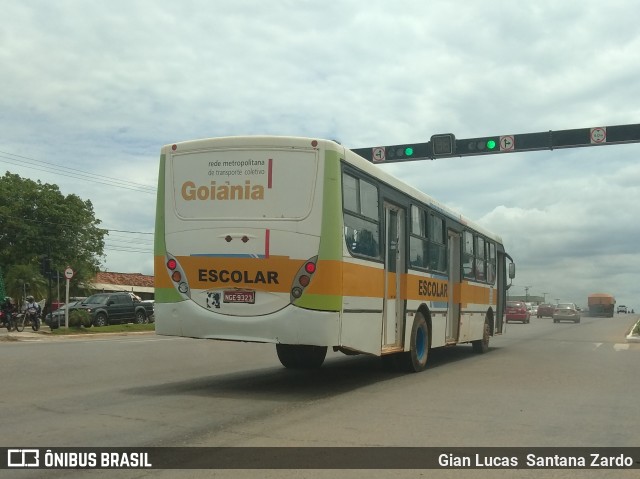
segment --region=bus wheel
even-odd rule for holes
[[[292,369],[314,369],[318,368],[323,364],[327,351],[327,347],[304,345],[298,345],[276,344],[276,349],[278,357],[283,366]]]
[[[483,354],[489,351],[490,329],[489,318],[486,318],[484,324],[483,339],[479,340],[472,341],[472,347],[474,352],[479,354]]]
[[[410,340],[410,351],[403,353],[403,365],[405,370],[409,372],[418,372],[422,371],[426,368],[430,344],[428,326],[425,319],[421,313],[416,313],[414,320]]]

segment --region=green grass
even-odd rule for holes
[[[134,332],[155,331],[155,324],[151,323],[152,324],[126,324],[112,325],[99,327],[81,328],[69,327],[68,329],[62,328],[51,330],[51,334],[56,335],[87,335],[103,333],[119,333]]]

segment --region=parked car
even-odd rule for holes
[[[553,317],[554,309],[555,311],[555,306],[550,304],[539,304],[537,310],[537,318],[549,317]]]
[[[628,313],[628,310],[626,306],[624,305],[619,305],[617,308],[617,313]]]
[[[56,329],[65,324],[65,312],[68,307],[69,314],[74,310],[79,308],[82,302],[82,298],[81,300],[72,301],[67,304],[63,304],[57,309],[51,313],[46,315],[45,319],[45,323],[50,326],[51,329]]]
[[[554,323],[557,323],[561,321],[572,321],[579,324],[581,317],[577,307],[574,303],[561,303],[556,306],[553,316]]]
[[[508,301],[506,308],[506,322],[514,321],[518,321],[524,323],[530,323],[530,314],[525,303],[521,301]]]
[[[132,293],[128,292],[117,292],[113,293],[101,293],[95,294],[86,299],[81,303],[81,307],[89,312],[91,316],[93,326],[104,326],[110,324],[132,322],[140,324],[154,321],[154,303],[148,302],[144,302],[138,297]]]

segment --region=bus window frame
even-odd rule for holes
[[[446,219],[435,213],[435,211],[427,205],[421,204],[417,204],[413,198],[410,207],[410,215],[411,221],[408,233],[409,239],[409,256],[408,267],[419,271],[423,271],[435,274],[449,276],[448,245],[445,239],[447,224]],[[412,250],[412,240],[416,240],[421,242],[423,254],[426,250],[425,258],[422,265],[412,262],[411,254]],[[444,255],[445,263],[443,269],[438,269],[433,267],[432,254],[432,247],[439,247],[444,248]],[[438,224],[443,229],[440,233],[443,242],[436,242],[432,233],[433,227],[433,220],[437,220]],[[413,212],[415,208],[419,213],[420,225],[423,231],[416,233],[413,228],[414,224],[414,219]]]
[[[343,167],[341,171],[341,191],[342,203],[343,231],[344,243],[349,253],[352,257],[365,259],[371,261],[382,263],[384,262],[384,245],[381,239],[383,223],[381,209],[381,193],[380,189],[381,183],[374,179],[360,173],[356,170]],[[375,256],[360,252],[354,250],[353,246],[349,244],[347,232],[348,228],[354,229],[348,223],[347,217],[352,217],[359,221],[375,225],[376,233],[373,238],[377,247],[377,255]],[[361,203],[362,199],[360,185],[362,181],[376,189],[377,195],[377,218],[373,218],[362,213],[363,208]],[[345,205],[345,175],[356,180],[356,206],[359,211],[354,211]]]

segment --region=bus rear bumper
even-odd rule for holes
[[[155,328],[157,334],[162,335],[249,342],[316,345],[321,346],[340,346],[340,317],[338,312],[306,310],[291,305],[279,311],[265,315],[249,317],[222,315],[205,309],[189,301],[176,303],[155,303]]]

